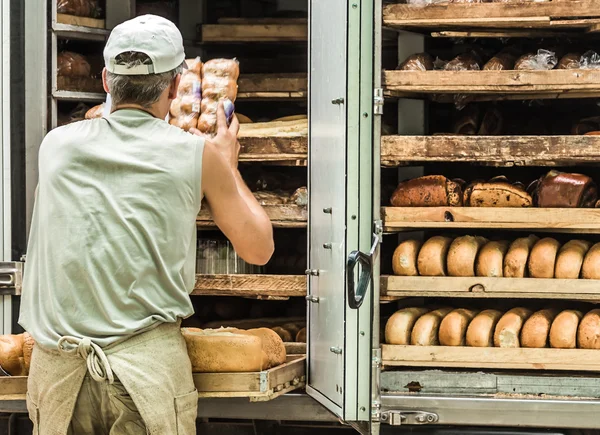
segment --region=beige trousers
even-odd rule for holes
[[[111,347],[102,350],[88,340],[72,340],[65,344],[62,352],[45,350],[37,345],[34,349],[28,382],[27,404],[30,417],[34,424],[33,434],[52,435],[106,434],[115,435],[127,434],[186,435],[196,434],[196,423],[198,396],[193,381],[190,362],[184,340],[178,324],[164,324]]]

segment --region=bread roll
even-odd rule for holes
[[[555,268],[554,278],[563,279],[577,279],[579,278],[583,262],[586,254],[592,245],[591,242],[582,240],[571,240],[561,247],[558,253]]]
[[[0,367],[6,372],[12,376],[25,376],[27,373],[23,353],[24,337],[22,333],[18,335],[0,335]]]
[[[293,342],[292,335],[289,331],[281,327],[277,326],[271,328],[281,339],[284,343],[287,342]]]
[[[546,237],[537,242],[532,249],[529,257],[528,266],[529,275],[534,278],[553,278],[557,254],[561,244],[556,240],[552,238]]]
[[[296,342],[305,343],[307,342],[307,332],[306,327],[303,327],[298,333],[296,337]]]
[[[483,68],[484,72],[485,71],[513,70],[514,66],[517,59],[513,54],[506,52],[502,52],[495,56],[486,63]]]
[[[509,247],[509,241],[492,241],[484,245],[481,249],[477,258],[476,275],[478,276],[491,277],[503,277],[503,267],[504,259]]]
[[[30,366],[33,349],[35,342],[33,338],[29,333],[25,332],[23,335],[23,354],[24,362],[25,374],[29,373]]]
[[[268,368],[276,367],[286,362],[286,352],[284,344],[280,336],[273,330],[266,328],[247,329],[248,334],[259,337],[262,341],[262,350],[268,355]]]
[[[448,250],[452,242],[452,238],[441,236],[434,236],[426,241],[421,248],[418,255],[417,266],[418,264],[418,271],[421,276],[447,276],[447,270],[446,266]]]
[[[536,312],[527,320],[523,326],[521,333],[521,347],[530,348],[541,348],[548,347],[548,341],[550,329],[553,321],[559,311],[556,309],[545,309]]]
[[[398,65],[397,70],[410,71],[426,71],[434,69],[434,63],[433,59],[429,54],[425,53],[420,53],[418,54],[414,54],[408,57],[405,61]]]
[[[297,335],[301,328],[299,325],[292,323],[287,323],[281,326],[281,327],[290,333],[292,338],[290,341],[294,341]]]
[[[494,344],[496,347],[509,348],[516,348],[520,347],[520,333],[524,323],[532,313],[529,309],[520,307],[512,309],[502,316],[498,322],[494,334]]]
[[[212,59],[204,64],[202,68],[202,105],[205,109],[199,117],[197,125],[198,130],[206,134],[212,135],[216,133],[216,110],[218,105],[213,104],[224,98],[228,98],[233,104],[237,96],[237,80],[239,76],[239,64],[237,60],[233,59]]]
[[[572,349],[576,348],[577,342],[577,334],[579,323],[583,316],[582,312],[575,310],[565,310],[556,316],[550,330],[549,341],[551,348]]]
[[[594,309],[586,314],[581,321],[578,328],[577,337],[577,347],[583,349],[600,349],[600,309]]]
[[[443,319],[453,308],[441,308],[430,312],[421,316],[414,324],[411,334],[411,345],[426,346],[430,346],[439,345],[439,341],[438,334],[440,325]]]
[[[423,315],[430,311],[428,308],[420,307],[402,309],[394,313],[389,319],[386,324],[385,331],[385,339],[387,344],[402,345],[409,345],[411,341],[411,335],[415,322]]]
[[[192,128],[196,128],[200,114],[201,96],[201,77],[200,72],[202,68],[202,63],[199,57],[195,59],[186,59],[188,69],[183,71],[179,84],[177,96],[171,103],[170,108],[170,117],[169,122],[170,124],[181,128],[187,131]]]
[[[392,264],[393,271],[395,275],[404,276],[418,276],[417,260],[418,254],[422,244],[422,242],[417,240],[405,240],[396,249],[393,255]]]
[[[439,341],[442,346],[465,346],[465,338],[467,329],[470,323],[476,315],[477,311],[466,309],[456,309],[445,316],[440,325],[439,332]]]
[[[91,66],[83,55],[77,53],[65,51],[58,54],[57,57],[57,73],[59,76],[72,77],[74,78],[79,77],[91,77]]]
[[[600,279],[600,243],[596,243],[590,248],[585,256],[581,271],[581,277],[585,279]]]
[[[481,312],[470,322],[466,335],[466,345],[474,347],[494,347],[494,340],[493,342],[495,328],[503,313],[497,310],[489,309]]]
[[[447,257],[447,268],[449,276],[464,277],[475,276],[475,265],[477,256],[479,251],[484,244],[487,243],[487,239],[477,236],[463,236],[455,239],[450,246]]]
[[[445,65],[444,68],[445,71],[458,71],[477,70],[481,69],[479,56],[475,52],[470,52],[459,55]]]
[[[503,277],[522,278],[526,276],[527,265],[531,249],[538,242],[539,238],[534,235],[529,235],[528,237],[516,239],[510,246],[504,258]]]
[[[558,69],[581,69],[581,53],[569,53],[561,58],[556,67]]]

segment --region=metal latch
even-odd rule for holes
[[[20,295],[22,290],[23,262],[0,262],[0,295]]]
[[[438,422],[439,418],[437,414],[423,411],[386,411],[381,413],[381,421],[393,426],[406,425],[419,425],[432,424]]]
[[[374,114],[377,115],[383,115],[384,99],[383,88],[375,88],[374,91]]]

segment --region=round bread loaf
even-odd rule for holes
[[[287,323],[281,326],[281,327],[286,330],[290,333],[292,337],[292,341],[294,341],[297,335],[301,328],[301,327],[294,323]]]
[[[305,327],[301,329],[296,336],[296,342],[302,343],[306,343],[307,341],[307,332],[306,327]]]
[[[521,333],[521,347],[528,348],[543,348],[548,347],[548,339],[552,323],[559,311],[556,309],[545,309],[536,312],[529,317],[523,326]]]
[[[577,342],[577,334],[580,320],[582,319],[583,315],[580,311],[574,310],[565,310],[556,316],[550,330],[549,341],[551,348],[572,349],[576,348]]]
[[[287,342],[293,342],[292,335],[290,332],[282,327],[277,326],[271,328],[281,339],[284,343]]]
[[[534,245],[538,242],[539,238],[534,235],[529,235],[528,237],[516,239],[510,246],[504,258],[503,277],[522,278],[526,276],[527,263],[529,258],[530,252]]]
[[[417,258],[422,244],[419,240],[407,240],[402,242],[401,242],[394,252],[392,262],[393,271],[395,275],[404,276],[418,276]]]
[[[447,274],[446,264],[448,252],[452,239],[448,237],[440,236],[434,236],[426,241],[421,248],[418,255],[417,266],[418,264],[418,271],[421,276],[446,276]]]
[[[596,243],[589,249],[586,255],[582,266],[581,273],[581,277],[585,279],[600,279],[600,243]]]
[[[489,309],[481,312],[471,321],[468,327],[465,341],[467,346],[478,347],[493,347],[494,345],[493,339],[496,326],[503,314],[502,312],[493,309]]]
[[[284,344],[280,336],[273,330],[266,328],[247,329],[248,334],[259,337],[262,342],[262,349],[267,355],[269,360],[268,367],[270,368],[278,366],[285,363],[287,357]]]
[[[430,346],[439,345],[439,339],[438,334],[440,325],[443,319],[448,313],[452,311],[452,308],[447,307],[434,310],[421,316],[414,324],[411,334],[411,345],[426,346]]]
[[[520,333],[524,323],[532,313],[530,309],[519,307],[512,309],[503,315],[496,325],[494,336],[494,344],[496,347],[507,348],[516,348],[520,347]]]
[[[492,241],[484,245],[480,251],[477,260],[476,272],[477,276],[490,277],[503,277],[503,265],[504,259],[509,247],[509,241]]]
[[[476,315],[477,311],[459,308],[461,309],[455,309],[444,317],[440,325],[439,332],[439,341],[442,346],[465,346],[465,338],[467,329],[470,323]]]
[[[554,277],[561,279],[578,279],[580,275],[583,262],[586,254],[592,245],[591,242],[583,240],[571,240],[562,246],[558,253],[555,268]]]
[[[248,117],[244,115],[239,113],[235,113],[236,118],[237,118],[239,123],[242,124],[246,124],[253,123],[253,121]]]
[[[594,309],[586,314],[581,321],[578,328],[577,337],[577,347],[583,349],[600,349],[600,309]]]
[[[555,267],[557,254],[561,244],[556,240],[550,237],[546,237],[538,241],[534,246],[531,251],[528,262],[528,267],[529,275],[534,278],[553,278]]]
[[[484,244],[487,243],[487,239],[477,236],[464,236],[454,239],[449,249],[447,257],[447,268],[449,276],[466,277],[475,276],[475,265],[477,256],[479,251]]]
[[[404,345],[410,345],[411,334],[415,323],[419,317],[430,311],[428,308],[420,307],[413,307],[411,308],[405,308],[398,311],[393,314],[386,323],[385,332],[385,339],[387,344]]]

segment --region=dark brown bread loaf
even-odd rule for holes
[[[406,207],[410,206],[423,207],[456,206],[462,205],[462,180],[450,180],[440,175],[432,175],[417,178],[400,183],[391,198],[391,205],[398,207]]]

